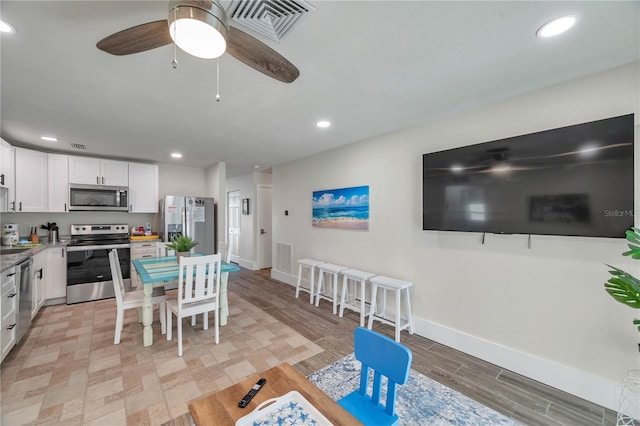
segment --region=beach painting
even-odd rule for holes
[[[369,230],[369,186],[355,187],[327,190],[313,192],[313,211],[312,226],[318,227],[365,230]]]

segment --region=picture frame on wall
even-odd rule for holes
[[[242,201],[242,214],[245,215],[249,215],[250,213],[250,207],[249,198],[243,198]]]
[[[322,228],[331,228],[361,230],[369,230],[369,186],[357,186],[359,187],[338,188],[313,192],[312,226]]]

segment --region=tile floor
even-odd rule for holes
[[[268,314],[233,294],[229,294],[230,315],[234,317],[229,325],[221,328],[220,345],[214,345],[213,329],[201,330],[202,319],[194,329],[186,319],[183,323],[184,357],[177,357],[177,341],[169,341],[161,334],[156,309],[154,327],[154,345],[145,349],[142,344],[142,325],[138,323],[135,310],[126,310],[124,327],[120,345],[113,345],[115,322],[115,299],[71,305],[48,306],[41,309],[27,334],[2,363],[0,395],[0,425],[46,424],[93,425],[161,424],[188,412],[187,404],[190,400],[224,388],[248,376],[286,361],[293,365],[324,350]]]

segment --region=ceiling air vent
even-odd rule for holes
[[[314,10],[313,6],[303,0],[234,0],[228,9],[228,15],[231,20],[267,37],[278,42],[291,28],[296,21],[305,14]]]
[[[71,148],[81,150],[87,150],[87,146],[83,144],[80,144],[72,143],[70,144]]]

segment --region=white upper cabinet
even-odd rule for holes
[[[48,157],[47,153],[15,147],[15,212],[46,212],[48,208]]]
[[[130,212],[135,213],[157,213],[158,209],[158,165],[135,163],[129,163],[129,190]]]
[[[86,157],[81,157],[69,156],[69,183],[102,185],[117,186],[128,186],[129,182],[128,169],[128,163],[120,161],[108,160]]]
[[[48,212],[68,212],[69,183],[68,172],[69,174],[68,155],[48,154]]]
[[[0,138],[0,186],[8,188],[8,201],[10,202],[14,201],[15,182],[14,162],[15,148]]]

